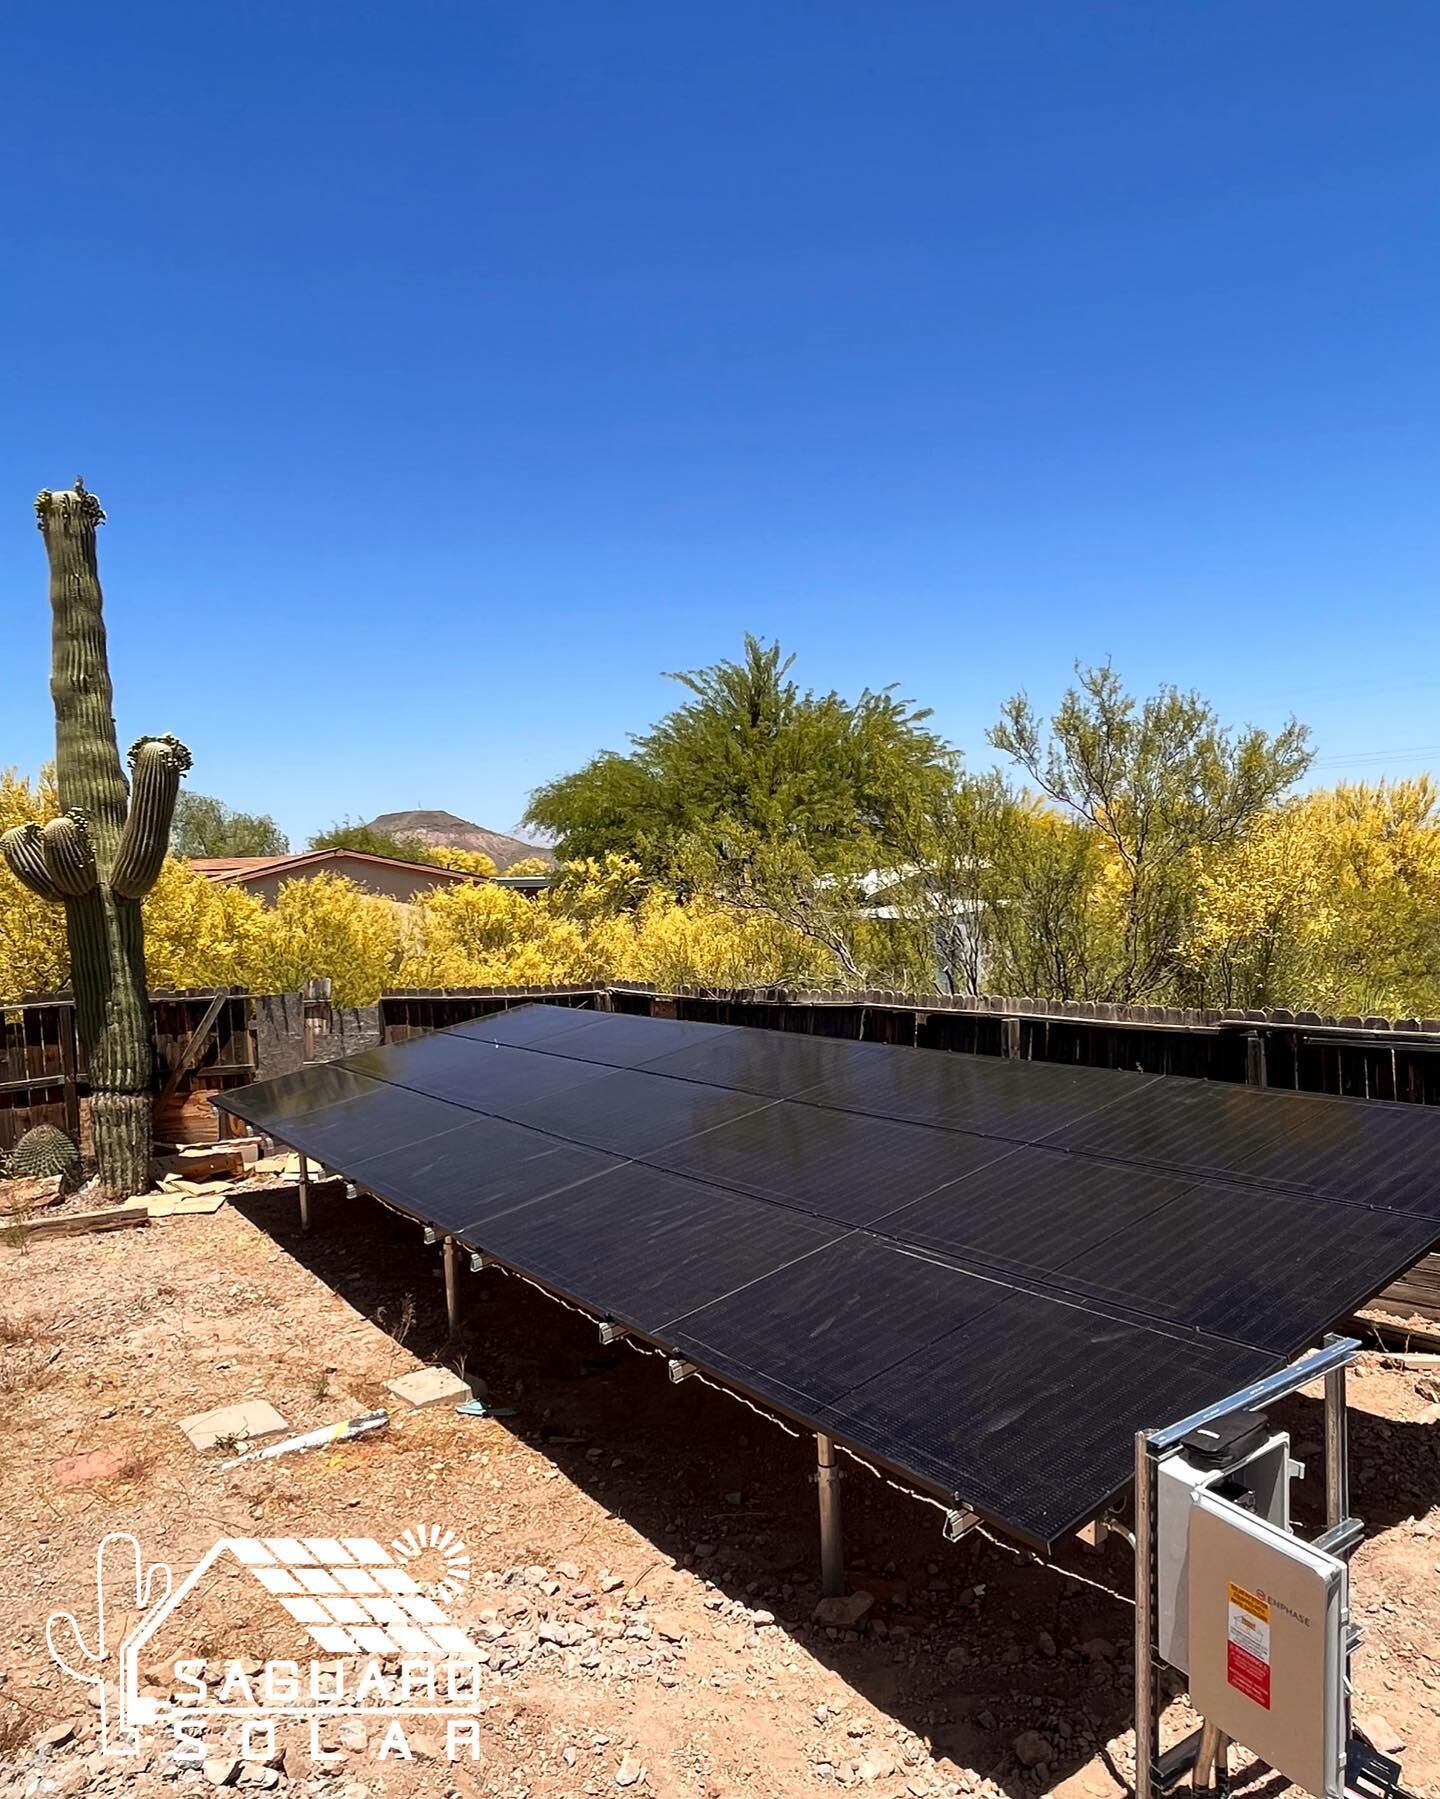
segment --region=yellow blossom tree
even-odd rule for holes
[[[15,1000],[30,992],[40,994],[56,991],[69,976],[64,912],[22,885],[0,861],[0,1000]],[[0,833],[30,822],[41,824],[56,816],[59,810],[53,770],[47,767],[34,782],[11,769],[0,772]]]
[[[427,847],[427,858],[441,867],[487,879],[496,873],[496,865],[493,859],[482,852],[444,845]]]

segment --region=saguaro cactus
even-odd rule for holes
[[[64,906],[78,1026],[92,1090],[91,1118],[98,1175],[113,1198],[143,1192],[149,1183],[153,1070],[140,903],[163,863],[180,778],[190,764],[189,752],[173,736],[140,739],[129,752],[133,783],[128,789],[118,751],[96,556],[96,531],[106,514],[79,480],[73,491],[41,491],[35,507],[50,566],[52,621],[52,695],[56,716],[56,769],[62,815],[43,826],[20,826],[0,836],[0,851],[13,874],[35,893]]]

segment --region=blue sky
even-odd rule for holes
[[[1197,685],[1233,720],[1275,725],[1292,709],[1315,726],[1324,780],[1439,767],[1440,533],[1440,142],[1433,112],[1440,18],[1433,4],[1138,3],[797,0],[456,0],[456,4],[73,4],[8,10],[0,31],[0,344],[0,764],[37,765],[51,746],[43,554],[28,511],[33,490],[84,475],[112,517],[101,538],[121,737],[173,729],[195,749],[194,786],[277,816],[296,840],[337,817],[426,804],[509,828],[533,785],[643,726],[670,702],[662,673],[736,652],[743,630],[782,639],[815,686],[899,683],[979,765],[999,701],[1020,686],[1048,705],[1076,658],[1113,657],[1132,686]]]

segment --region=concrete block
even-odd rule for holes
[[[387,1390],[397,1398],[415,1408],[447,1404],[454,1405],[470,1398],[471,1390],[468,1384],[451,1370],[441,1367],[430,1367],[417,1370],[386,1383]]]
[[[223,1440],[250,1443],[286,1432],[289,1424],[268,1401],[252,1400],[189,1417],[180,1421],[179,1427],[197,1450],[209,1450]]]

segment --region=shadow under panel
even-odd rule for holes
[[[709,1132],[674,1143],[646,1155],[654,1165],[801,1207],[845,1224],[865,1225],[910,1199],[1015,1152],[1013,1146],[989,1139],[795,1104],[771,1104]]]
[[[606,1075],[607,1069],[595,1063],[499,1046],[442,1032],[363,1052],[348,1061],[347,1066],[372,1077],[487,1112],[516,1099],[541,1097]]]
[[[1230,1337],[1280,1354],[1296,1354],[1427,1252],[1440,1237],[1440,1222],[1299,1195],[1272,1194],[1217,1185],[1196,1185],[1098,1247],[1076,1255],[1062,1270],[1066,1286],[1217,1336]]]
[[[1157,1171],[1069,1155],[1037,1147],[1023,1147],[969,1176],[871,1222],[871,1228],[882,1234],[1054,1281],[1079,1252],[1133,1229],[1136,1224],[1185,1192],[1191,1181]]]
[[[827,1408],[819,1426],[914,1472],[1047,1548],[1083,1523],[1132,1479],[1135,1432],[1168,1424],[1274,1370],[1282,1358],[1198,1334],[1171,1334],[1038,1295],[1014,1291],[969,1324],[860,1385]]]
[[[925,1256],[859,1233],[846,1237],[664,1327],[666,1340],[704,1365],[794,1409],[823,1405],[975,1318],[1004,1298],[1009,1290]]]
[[[839,1227],[772,1205],[631,1164],[570,1189],[538,1205],[522,1207],[467,1235],[468,1241],[603,1314],[656,1335],[666,1321],[697,1308],[842,1235]]]
[[[921,1049],[902,1049],[889,1052],[838,1073],[797,1095],[808,1103],[950,1129],[964,1130],[1024,1142],[1040,1141],[1061,1126],[1138,1095],[1160,1077],[1135,1075],[1112,1070],[992,1059]]]
[[[721,1125],[768,1103],[757,1096],[664,1078],[631,1070],[608,1070],[602,1078],[533,1099],[519,1099],[498,1108],[504,1117],[571,1141],[626,1157],[638,1156],[689,1135]]]
[[[756,1093],[771,1098],[788,1098],[821,1081],[846,1071],[860,1071],[894,1051],[880,1045],[753,1028],[721,1026],[719,1036],[691,1047],[667,1049],[658,1043],[644,1066],[653,1073]]]
[[[517,1206],[535,1202],[563,1188],[623,1166],[616,1158],[547,1137],[499,1119],[472,1114],[460,1126],[415,1144],[389,1150],[347,1170],[358,1184],[451,1235],[477,1226]]]

